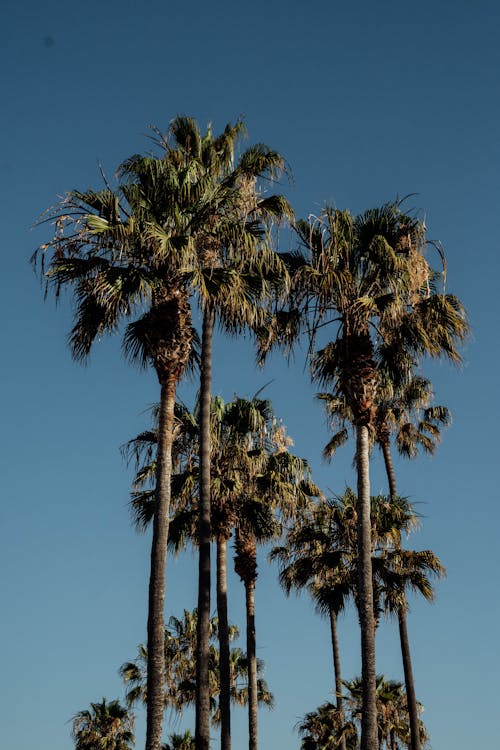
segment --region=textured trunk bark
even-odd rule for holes
[[[149,587],[149,602],[147,632],[148,646],[147,677],[147,717],[146,750],[160,750],[164,709],[165,658],[164,653],[165,641],[164,605],[165,599],[165,576],[171,489],[172,459],[172,448],[176,381],[171,377],[161,388],[156,477],[156,506],[154,515],[151,554],[151,565]]]
[[[227,604],[227,580],[226,541],[225,537],[218,537],[217,542],[217,603],[220,661],[220,695],[219,704],[221,716],[221,750],[230,750],[231,746],[230,692],[231,688],[229,630]]]
[[[399,629],[405,680],[405,685],[410,723],[411,739],[411,745],[410,750],[421,750],[417,702],[415,692],[413,675],[408,634],[406,620],[406,615],[404,610],[398,613]]]
[[[210,434],[211,382],[212,358],[212,344],[214,321],[214,312],[208,308],[204,314],[202,336],[200,393],[200,429],[199,452],[200,474],[199,519],[199,567],[196,684],[196,725],[195,744],[196,750],[209,750],[210,742],[210,701],[209,678],[210,591],[211,583],[210,554],[211,530],[210,497],[210,459],[211,455]]]
[[[341,716],[342,724],[344,722],[342,691],[342,683],[339,651],[337,629],[337,617],[333,609],[330,608],[329,612],[332,646],[335,681],[336,705]],[[346,741],[343,736],[339,746],[340,750],[346,750]]]
[[[376,691],[375,644],[375,624],[373,600],[371,526],[370,509],[369,449],[368,428],[363,423],[356,426],[356,456],[358,503],[357,513],[358,551],[358,604],[361,629],[362,689],[362,713],[360,750],[378,750]]]
[[[258,709],[257,686],[256,632],[255,625],[255,603],[254,599],[255,581],[252,580],[245,583],[246,603],[246,629],[247,649],[248,671],[248,708],[249,730],[249,750],[257,750],[258,728]]]
[[[411,737],[411,743],[410,750],[421,750],[418,712],[411,659],[408,633],[407,629],[405,609],[398,611],[398,619],[401,649],[404,672]],[[382,445],[385,465],[391,497],[396,497],[397,493],[396,482],[389,442],[385,441]]]
[[[397,495],[396,481],[394,469],[392,459],[389,440],[384,440],[381,444],[389,488],[389,491],[391,498],[395,498]]]

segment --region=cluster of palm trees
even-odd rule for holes
[[[185,610],[181,619],[171,615],[165,634],[166,681],[165,700],[165,708],[182,715],[183,709],[195,704],[196,668],[197,613]],[[140,645],[136,660],[121,665],[120,672],[126,687],[125,701],[129,708],[140,702],[147,704],[147,646]],[[219,623],[217,617],[210,619],[210,691],[211,721],[216,727],[221,725],[221,716],[220,653],[217,646]],[[230,647],[230,699],[233,704],[242,706],[248,704],[248,661],[243,651],[237,647]],[[274,698],[262,676],[264,665],[259,659],[257,665],[258,678],[257,682],[258,700],[260,704],[273,707]],[[229,639],[231,643],[240,635],[236,626],[229,626]]]
[[[230,469],[215,466],[219,450],[224,454],[224,431],[240,429],[220,423],[220,438],[214,423],[211,393],[212,341],[215,324],[236,336],[252,330],[261,362],[277,346],[290,352],[303,335],[308,336],[312,378],[327,390],[323,395],[335,432],[326,450],[330,457],[353,429],[356,436],[357,499],[356,504],[356,598],[361,630],[361,750],[375,750],[378,746],[375,652],[375,611],[369,456],[375,442],[385,451],[393,431],[402,450],[414,450],[416,429],[424,448],[446,416],[430,407],[430,386],[419,374],[420,361],[427,356],[460,361],[458,348],[469,330],[459,299],[443,291],[444,272],[432,269],[424,253],[427,243],[424,225],[397,201],[357,216],[327,206],[318,217],[296,222],[286,198],[267,192],[268,185],[287,168],[280,154],[259,143],[235,158],[235,146],[244,129],[239,121],[215,137],[209,127],[203,135],[193,119],[178,116],[165,134],[155,131],[159,155],[133,155],[119,167],[117,188],[105,182],[103,190],[73,191],[46,218],[54,227],[53,235],[34,255],[49,288],[58,296],[67,286],[73,289],[76,313],[69,341],[75,359],[86,359],[96,338],[107,332],[122,331],[125,357],[155,369],[160,387],[154,468],[151,563],[147,627],[146,672],[147,731],[146,750],[160,750],[165,702],[165,567],[175,493],[184,492],[185,511],[196,509],[196,530],[190,534],[198,549],[199,567],[195,672],[196,750],[208,750],[210,741],[210,611],[211,607],[210,550],[212,539],[217,538],[220,656],[222,748],[230,747],[227,601],[224,586],[225,547],[235,511],[228,499],[228,519],[221,509],[228,497],[237,498],[236,526],[237,570],[245,585],[247,600],[247,644],[249,705],[256,701],[252,663],[255,646],[253,608],[256,533],[238,510],[245,494],[254,504],[253,512],[269,522],[293,524],[297,506],[315,491],[303,461],[290,456],[284,431],[275,423],[271,446],[265,415],[242,433],[244,449]],[[189,445],[178,444],[183,422],[176,415],[176,387],[187,369],[200,371],[200,389],[196,413],[197,459]],[[287,220],[295,229],[299,247],[281,254],[274,251],[275,232]],[[177,487],[178,474],[192,468],[191,489]],[[193,304],[201,313],[201,337],[193,325]],[[257,727],[249,720],[250,748],[257,746]],[[289,492],[295,504],[274,512]],[[416,733],[412,732],[412,748],[418,748]],[[390,491],[391,502],[397,498],[394,485]],[[412,401],[408,393],[422,391]]]
[[[315,711],[308,713],[298,725],[297,729],[302,739],[301,750],[335,750],[340,747],[352,750],[359,748],[359,727],[362,708],[362,686],[359,678],[349,681],[343,681],[342,685],[346,692],[345,699],[345,710],[339,711],[338,706],[328,702],[321,705]],[[402,747],[411,747],[411,742],[408,721],[407,701],[401,682],[386,680],[379,675],[376,682],[377,725],[379,746],[388,750],[397,750]],[[422,742],[426,742],[427,734],[424,725],[420,722],[419,730]]]
[[[328,734],[327,748],[359,748],[355,721],[363,714],[359,702],[353,704],[352,696],[347,699],[353,709],[350,716],[345,716],[343,686],[352,691],[353,682],[347,683],[342,681],[337,626],[338,617],[345,609],[349,601],[353,601],[359,613],[359,592],[357,584],[358,551],[357,538],[357,497],[348,487],[342,496],[321,500],[301,514],[295,525],[289,529],[282,545],[274,547],[270,555],[280,566],[279,580],[286,593],[307,589],[318,613],[329,618],[334,670],[334,690],[336,705],[326,704],[315,712],[315,727],[319,721],[317,713],[321,715],[321,741],[305,734],[303,748],[320,750]],[[400,640],[405,676],[405,691],[399,685],[398,737],[405,726],[405,736],[411,737],[410,748],[420,748],[423,726],[419,718],[419,708],[416,702],[406,622],[407,605],[406,594],[410,590],[421,594],[430,601],[435,595],[430,576],[438,577],[444,574],[444,567],[431,550],[411,551],[401,548],[402,534],[414,528],[418,521],[411,504],[405,498],[386,496],[371,496],[371,504],[373,592],[375,628],[383,613],[397,616],[400,629]],[[376,677],[378,741],[382,742],[380,724],[385,720],[377,696],[384,679]],[[303,735],[306,731],[304,721],[300,728]],[[397,740],[392,736],[392,750]],[[357,695],[363,687],[360,680]]]
[[[231,628],[228,621],[227,542],[234,535],[234,568],[244,585],[246,604],[246,683],[245,700],[248,704],[249,748],[257,748],[257,707],[259,701],[271,705],[273,701],[265,699],[268,691],[259,675],[259,661],[256,656],[256,635],[254,605],[254,594],[257,577],[257,545],[280,535],[284,524],[292,519],[319,491],[312,481],[307,462],[286,450],[291,443],[282,424],[275,417],[270,402],[256,396],[251,400],[236,397],[227,404],[219,397],[212,399],[210,419],[211,454],[211,534],[216,546],[216,587],[218,647],[217,654],[217,679],[214,684],[219,701],[216,717],[221,729],[221,746],[229,748],[231,740],[230,721],[230,704],[233,697],[233,684],[237,675],[230,652]],[[200,465],[199,452],[199,408],[192,414],[182,404],[175,404],[174,472],[172,478],[172,500],[169,530],[169,545],[175,554],[183,549],[188,541],[198,546]],[[155,514],[154,470],[156,463],[158,409],[154,408],[154,428],[143,432],[124,446],[125,457],[135,460],[137,470],[131,502],[135,526],[140,530],[147,528]],[[167,685],[173,681],[168,678],[172,655],[167,658]],[[172,705],[166,690],[165,705]],[[133,674],[126,670],[124,676]],[[146,647],[140,647],[143,655]]]

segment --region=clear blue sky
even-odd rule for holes
[[[0,507],[1,544],[2,746],[9,750],[65,750],[71,746],[67,719],[92,701],[123,696],[117,670],[144,638],[149,538],[137,536],[130,527],[127,506],[130,477],[123,465],[117,447],[145,425],[144,409],[158,398],[154,377],[136,372],[121,361],[118,341],[105,340],[97,346],[88,369],[72,363],[65,341],[71,318],[70,302],[44,304],[39,284],[28,264],[29,255],[48,234],[29,225],[66,190],[99,185],[98,161],[111,176],[123,158],[148,148],[148,124],[166,128],[175,114],[189,114],[218,130],[243,115],[251,142],[263,141],[282,152],[293,167],[294,185],[284,187],[299,216],[316,213],[326,200],[355,212],[415,192],[409,204],[425,212],[430,237],[443,241],[448,259],[448,290],[457,293],[468,307],[474,332],[461,371],[439,364],[425,370],[434,381],[438,402],[450,407],[455,419],[435,457],[398,465],[400,491],[415,501],[426,518],[413,546],[435,550],[449,570],[434,607],[414,601],[409,622],[417,688],[434,749],[497,748],[500,737],[498,702],[498,532],[500,517],[495,473],[498,462],[498,317],[500,158],[499,5],[492,1],[358,2],[257,0],[249,4],[112,0],[79,4],[5,0],[0,12],[2,99],[0,163],[3,261],[2,322],[2,501]],[[261,718],[261,748],[299,748],[293,726],[301,716],[328,698],[333,679],[327,625],[315,616],[306,598],[285,600],[262,554],[256,599],[258,647],[277,706]],[[255,370],[250,343],[216,340],[214,391],[229,400],[235,392],[249,396],[273,378],[266,392],[294,438],[296,452],[310,459],[320,486],[338,493],[354,482],[351,446],[329,467],[319,459],[328,435],[300,356],[291,370],[277,356],[263,373]],[[195,604],[195,561],[189,553],[168,566],[168,615]],[[402,680],[396,624],[382,623],[378,637],[378,671]],[[359,634],[354,617],[348,615],[339,626],[345,677],[359,673]],[[231,619],[242,626],[245,619],[239,582],[231,581]],[[245,723],[241,712],[235,722],[234,750],[246,747]],[[378,456],[373,456],[373,491],[386,489]],[[191,404],[195,386],[186,383],[181,394]],[[138,712],[138,748],[143,744],[143,718]]]

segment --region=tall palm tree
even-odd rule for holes
[[[34,263],[41,258],[41,271],[46,274],[47,288],[53,288],[57,297],[66,286],[74,289],[75,307],[75,324],[69,337],[73,358],[83,360],[88,356],[95,339],[104,333],[116,331],[122,319],[136,316],[125,328],[124,349],[126,354],[143,365],[152,364],[160,384],[160,399],[156,472],[156,512],[152,535],[148,614],[148,663],[147,750],[159,750],[162,730],[164,657],[163,653],[165,572],[172,464],[172,436],[176,386],[189,360],[193,336],[187,282],[182,270],[190,255],[191,243],[189,233],[193,195],[201,189],[194,181],[196,175],[180,170],[177,165],[166,161],[159,167],[146,159],[140,163],[135,180],[122,183],[116,192],[107,187],[100,191],[71,191],[55,211],[55,236],[34,255]],[[160,215],[163,239],[151,232],[153,207]],[[162,191],[168,176],[170,187],[167,195]]]
[[[351,597],[358,604],[356,580],[357,556],[357,499],[355,493],[348,487],[343,495],[311,504],[300,514],[297,522],[289,529],[283,546],[274,547],[269,557],[278,562],[280,569],[279,581],[286,592],[306,588],[314,601],[317,612],[329,616],[331,633],[335,680],[336,705],[339,719],[343,714],[342,683],[337,631],[337,619]],[[372,525],[372,556],[374,560],[390,546],[399,540],[402,531],[410,529],[416,522],[411,504],[401,497],[392,502],[385,496],[372,496],[370,514]],[[381,594],[379,581],[376,576],[373,583],[376,621],[380,610],[379,599]],[[340,747],[345,748],[345,737],[340,737]]]
[[[190,118],[180,117],[171,126],[177,152],[186,165],[195,165],[210,182],[214,196],[207,204],[205,222],[197,240],[199,271],[195,280],[199,302],[203,312],[201,352],[200,405],[200,449],[199,576],[198,607],[199,617],[197,701],[196,714],[196,750],[209,750],[209,721],[208,696],[205,688],[208,677],[208,626],[210,611],[210,510],[210,428],[212,349],[213,330],[217,317],[222,326],[231,332],[240,332],[246,325],[255,325],[259,319],[259,303],[265,295],[263,276],[283,271],[271,247],[269,223],[292,217],[291,208],[282,196],[264,195],[258,181],[262,178],[274,178],[286,168],[281,155],[261,144],[248,148],[234,164],[234,147],[243,130],[242,123],[227,126],[221,136],[214,138],[210,130],[202,137],[196,122]],[[222,749],[230,749],[230,719],[227,705],[223,711]]]
[[[306,254],[294,253],[287,258],[292,275],[292,291],[287,308],[274,317],[265,335],[261,337],[261,352],[267,351],[276,341],[289,346],[305,324],[311,335],[311,351],[324,326],[329,324],[334,331],[334,338],[312,357],[312,375],[315,380],[328,386],[332,394],[347,405],[356,433],[356,466],[358,481],[358,593],[361,633],[363,708],[361,750],[377,749],[376,714],[376,686],[373,597],[372,586],[369,462],[370,436],[381,390],[408,380],[418,359],[424,356],[438,357],[445,356],[454,362],[461,361],[456,347],[467,335],[468,329],[462,304],[454,296],[436,292],[437,277],[424,258],[425,228],[422,223],[402,211],[399,201],[354,217],[348,212],[326,208],[318,219],[298,223],[298,232]]]
[[[329,616],[334,670],[334,689],[336,700],[337,716],[343,726],[342,681],[337,626],[338,615],[344,610],[349,598],[353,596],[355,584],[355,553],[351,537],[353,531],[352,514],[342,512],[342,500],[321,500],[316,504],[312,504],[299,514],[297,521],[289,529],[283,546],[273,547],[269,559],[278,561],[280,567],[279,580],[287,595],[293,590],[307,589],[319,614]],[[346,738],[342,735],[339,746],[340,750],[346,750]]]
[[[227,627],[227,589],[226,574],[227,542],[235,528],[235,569],[245,585],[246,594],[249,731],[249,746],[253,750],[257,747],[257,708],[260,694],[258,661],[256,654],[254,590],[257,576],[256,543],[274,538],[281,528],[275,514],[277,509],[286,518],[291,517],[297,507],[306,503],[311,496],[318,495],[319,491],[312,481],[307,462],[289,453],[287,447],[292,443],[285,433],[284,427],[276,421],[270,402],[256,397],[250,400],[235,397],[234,401],[224,404],[220,398],[212,401],[212,531],[217,543],[217,580],[221,669],[221,698],[223,694],[224,654],[228,654]],[[177,528],[180,534],[193,534],[192,517],[188,512],[181,515]],[[192,513],[197,513],[197,508],[191,497]]]
[[[280,534],[283,520],[287,521],[314,496],[322,494],[311,480],[309,467],[306,461],[289,453],[288,448],[291,443],[282,425],[276,422],[269,405],[246,435],[248,454],[251,459],[241,478],[241,492],[237,504],[237,517],[234,546],[235,550],[235,570],[245,586],[247,651],[249,663],[249,750],[256,750],[258,733],[255,604],[255,587],[257,576],[257,544],[271,540]],[[241,404],[235,406],[235,413],[240,408]]]
[[[197,750],[209,750],[208,646],[210,581],[209,548],[210,526],[209,491],[209,456],[210,352],[215,310],[224,308],[221,319],[228,320],[232,330],[238,330],[252,317],[250,300],[263,289],[254,272],[264,256],[273,263],[273,254],[267,252],[267,234],[258,217],[277,217],[291,213],[284,198],[258,195],[255,178],[268,174],[272,175],[284,165],[281,156],[263,146],[254,147],[243,154],[234,170],[232,166],[234,143],[243,126],[227,126],[223,134],[214,139],[209,128],[204,138],[191,118],[175,118],[166,137],[159,135],[161,158],[134,156],[122,163],[119,172],[122,181],[117,192],[107,187],[100,191],[71,191],[50,218],[55,222],[55,236],[34,255],[35,264],[42,252],[42,274],[46,255],[50,255],[48,277],[58,295],[64,286],[75,286],[76,322],[70,337],[74,357],[86,358],[97,335],[116,329],[121,319],[147,307],[146,312],[127,327],[124,345],[127,355],[154,366],[161,384],[161,398],[157,471],[157,510],[153,527],[148,626],[149,689],[146,750],[158,750],[161,742],[165,568],[170,488],[172,433],[175,388],[188,362],[192,337],[189,293],[198,292],[204,315],[202,343],[201,392],[202,513],[200,517],[200,618],[197,741]]]
[[[395,442],[399,453],[409,458],[416,458],[420,447],[429,454],[434,454],[441,437],[440,428],[449,424],[452,418],[447,407],[430,405],[433,395],[430,381],[420,376],[413,375],[409,381],[398,388],[389,396],[379,401],[375,418],[375,440],[383,454],[390,495],[394,500],[397,496],[397,486],[391,451],[391,437],[395,434]],[[444,569],[439,560],[431,551],[411,552],[403,550],[399,541],[394,550],[381,559],[381,574],[386,576],[384,584],[386,612],[397,613],[409,715],[412,750],[420,750],[421,744],[418,711],[408,633],[406,589],[410,588],[420,593],[429,600],[433,600],[434,592],[427,574],[438,576],[444,575]]]
[[[433,395],[431,381],[413,373],[410,379],[387,392],[384,397],[378,399],[373,424],[372,440],[378,445],[383,455],[390,495],[394,502],[397,498],[397,486],[391,450],[391,438],[395,435],[395,443],[399,453],[409,459],[417,456],[420,448],[430,454],[434,454],[441,437],[441,428],[450,424],[451,416],[447,407],[431,405]],[[403,580],[401,580],[402,588],[398,595],[398,607],[391,610],[397,612],[398,618],[412,741],[412,750],[420,750],[420,737],[417,701],[415,691],[406,617],[407,608]],[[348,439],[345,423],[349,420],[349,411],[345,401],[330,394],[318,394],[324,402],[332,423],[338,427],[325,449],[324,454],[328,459],[332,457],[336,449]],[[440,563],[430,551],[424,551],[424,559],[435,561],[437,565],[431,565],[431,571],[436,575],[442,574],[443,569],[439,567]],[[421,592],[426,597],[431,589],[423,586]],[[404,554],[399,543],[397,548]],[[417,566],[420,560],[414,559]]]
[[[397,616],[408,706],[411,750],[421,750],[421,736],[418,704],[416,696],[407,624],[408,603],[407,598],[408,590],[419,593],[429,601],[434,600],[434,589],[429,576],[440,577],[444,575],[445,569],[437,556],[431,550],[409,551],[398,546],[393,549],[385,551],[375,563],[375,576],[380,580],[385,610],[387,614],[392,614]]]
[[[134,743],[134,736],[133,732],[134,722],[134,716],[116,700],[108,702],[104,697],[101,703],[90,703],[90,710],[82,710],[75,715],[72,720],[72,734],[75,744],[75,750],[118,750],[131,750]]]

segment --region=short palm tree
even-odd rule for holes
[[[134,743],[134,736],[133,732],[134,722],[134,716],[116,700],[108,702],[104,697],[101,703],[90,703],[90,710],[82,710],[75,715],[72,720],[72,734],[75,744],[75,750],[131,750]]]
[[[301,738],[300,750],[339,750],[344,747],[348,750],[358,750],[359,746],[358,733],[356,725],[353,721],[345,721],[344,713],[334,704],[328,702],[321,705],[314,711],[307,713],[302,720],[296,727]]]
[[[420,449],[433,455],[441,439],[441,428],[449,425],[451,421],[451,414],[445,406],[431,405],[433,395],[431,382],[421,376],[413,374],[407,382],[400,384],[399,388],[393,388],[391,393],[379,400],[374,420],[374,440],[382,451],[389,487],[390,494],[395,497],[397,493],[396,481],[391,452],[391,437],[395,437],[396,448],[400,454],[408,458],[416,458]]]
[[[166,668],[164,706],[177,714],[181,714],[186,707],[194,706],[196,697],[196,665],[197,611],[189,612],[185,610],[182,618],[170,617],[165,633],[165,656]],[[147,680],[146,676],[147,650],[146,645],[139,645],[136,660],[121,665],[120,674],[125,684],[127,705],[132,706],[139,702],[147,704]],[[232,703],[241,706],[246,705],[248,699],[247,660],[245,655],[238,647],[232,647],[230,653],[230,691]],[[216,646],[218,625],[218,618],[211,618],[210,659],[210,692],[211,720],[214,725],[219,726],[221,718],[220,705],[219,653]],[[262,675],[264,666],[262,661],[258,665],[259,680],[258,701],[272,708],[274,700]],[[235,626],[229,626],[229,638],[231,642],[240,634]]]
[[[162,745],[162,750],[195,750],[195,739],[191,734],[190,730],[186,730],[183,735],[178,734],[174,733],[169,736],[169,740],[166,744]]]
[[[409,718],[405,691],[401,683],[393,680],[386,680],[383,675],[378,675],[376,681],[377,717],[377,729],[379,748],[385,747],[389,750],[399,750],[402,746],[407,747],[410,739]],[[362,711],[362,681],[359,677],[343,683],[347,691],[345,698],[351,720],[356,723],[361,721]],[[419,720],[419,730],[422,743],[427,740],[427,733],[423,723]],[[418,705],[419,713],[423,712],[422,707]]]

